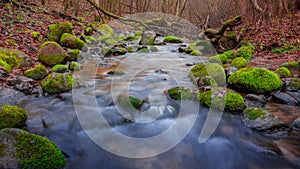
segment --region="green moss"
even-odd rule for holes
[[[99,36],[98,39],[100,42],[103,42],[107,39],[111,38],[111,36],[104,35],[106,36]]]
[[[117,45],[118,43],[116,40],[112,39],[108,39],[104,42],[108,45]]]
[[[2,107],[0,111],[0,129],[7,128],[19,128],[25,126],[27,118],[28,118],[28,114],[27,114],[26,110],[23,109],[16,106],[4,105],[2,105]]]
[[[25,71],[24,74],[26,76],[36,80],[40,80],[46,77],[48,73],[46,67],[40,64],[35,67],[31,69]]]
[[[83,36],[84,39],[87,44],[93,44],[97,42],[97,40],[92,36]]]
[[[169,96],[173,99],[178,100],[191,100],[192,98],[192,94],[190,90],[191,89],[189,89],[185,87],[174,87],[176,88],[169,89],[168,92]]]
[[[10,65],[4,61],[0,59],[0,66],[2,66],[5,70],[6,72],[10,73],[12,69]]]
[[[241,57],[238,57],[236,58],[231,62],[231,66],[238,68],[242,68],[247,66],[247,60],[245,58]]]
[[[292,78],[290,82],[287,87],[288,89],[289,87],[289,90],[295,91],[300,90],[300,79],[296,78]]]
[[[73,28],[72,23],[68,22],[61,22],[57,24],[54,24],[50,25],[49,30],[48,39],[51,41],[60,42],[61,36],[65,33],[66,33],[72,34],[72,30]]]
[[[281,67],[285,67],[291,69],[295,69],[300,68],[300,66],[298,62],[287,62],[289,63],[285,63],[281,65]]]
[[[5,149],[9,147],[8,146],[0,143],[0,158],[3,154]]]
[[[68,71],[68,67],[65,65],[60,64],[56,65],[52,67],[52,71],[58,73],[66,73],[64,72]]]
[[[225,52],[224,53],[213,56],[209,58],[209,62],[212,63],[223,63],[223,64],[227,62],[227,60],[232,58],[233,52],[234,51],[230,50]]]
[[[150,53],[151,51],[147,48],[143,48],[139,50],[138,49],[138,53]]]
[[[39,39],[40,33],[38,32],[32,32],[31,34],[34,39],[37,40]]]
[[[277,69],[276,68],[275,73],[281,78],[286,78],[291,76],[291,74],[289,70],[290,69],[288,69],[285,67],[281,67]]]
[[[209,63],[205,64],[198,64],[192,68],[189,74],[190,74],[190,76],[194,82],[197,81],[198,78],[203,78],[207,76],[209,76],[220,86],[222,86],[226,84],[226,78],[225,73],[223,67],[218,64],[212,63]]]
[[[8,64],[9,66],[10,64],[11,69],[27,66],[28,66],[28,62],[27,64],[26,59],[28,59],[28,56],[27,56],[22,52],[18,50],[11,49],[5,48],[0,48],[0,60],[2,60]]]
[[[58,43],[50,41],[43,43],[41,47],[40,51],[38,55],[38,59],[47,65],[51,66],[62,63],[65,59],[67,56],[66,52],[64,50]]]
[[[76,61],[80,55],[80,50],[78,49],[70,49],[69,51],[68,49],[68,54],[67,59],[68,57],[68,61]]]
[[[226,38],[235,39],[236,36],[237,38],[237,34],[240,32],[238,31],[233,31],[229,32],[226,32],[225,35]]]
[[[9,74],[11,71],[11,70],[19,65],[19,63],[16,57],[13,56],[8,54],[9,53],[4,52],[0,52],[0,64]]]
[[[129,54],[130,53],[136,52],[137,49],[133,46],[128,46],[127,51],[128,49]]]
[[[5,129],[4,132],[10,134],[16,141],[14,144],[19,161],[20,168],[25,169],[62,169],[67,163],[62,152],[58,149],[56,145],[47,139],[47,138],[32,134],[29,133],[23,130],[20,130],[20,132],[15,132],[11,130],[13,129]]]
[[[86,46],[85,42],[73,35],[68,33],[64,33],[61,38],[60,43],[62,46],[73,49],[77,49],[81,50],[84,46]]]
[[[300,49],[300,47],[298,46],[287,46],[289,47],[285,46],[281,46],[283,47],[273,48],[271,50],[273,53],[284,54],[288,53],[292,51],[296,51]]]
[[[109,25],[105,24],[101,24],[98,28],[98,30],[104,34],[105,35],[113,35],[114,33],[114,31]]]
[[[158,50],[159,49],[155,46],[150,46],[151,53],[152,52],[157,52]]]
[[[110,71],[106,74],[113,75],[124,75],[125,73],[125,72],[118,70],[113,70],[115,71]]]
[[[243,68],[234,73],[230,76],[228,80],[228,84],[236,88],[242,87],[244,91],[245,88],[249,91],[257,93],[262,93],[269,92],[275,90],[280,89],[282,85],[282,81],[280,79],[278,75],[273,72],[263,68]]]
[[[125,95],[121,95],[118,97],[118,101],[119,105],[125,108],[130,108],[132,107],[136,109],[140,109],[144,101],[139,99],[132,96]]]
[[[248,119],[253,121],[254,120],[259,119],[257,118],[261,118],[263,119],[266,114],[266,113],[263,109],[259,108],[248,108],[244,110],[243,113],[244,115],[248,117]]]
[[[184,42],[182,38],[177,37],[173,36],[166,36],[163,41],[163,42],[168,43],[183,43]]]
[[[93,33],[93,29],[91,27],[87,27],[86,29],[85,27],[84,34],[84,35],[89,36],[91,36]]]
[[[211,45],[210,41],[206,40],[198,40],[195,42],[196,46],[202,46],[207,47],[211,46]]]
[[[243,46],[239,48],[237,53],[236,54],[237,57],[242,57],[246,59],[247,61],[251,60],[255,51],[255,46],[253,44],[249,43],[245,46]]]
[[[202,52],[201,52],[198,50],[193,50],[190,54],[193,56],[199,56],[203,55]]]
[[[225,111],[233,112],[237,112],[242,111],[246,108],[246,105],[242,96],[239,94],[233,91],[227,89],[226,91],[225,100],[225,105],[224,107]],[[200,92],[199,92],[198,96],[200,103],[206,106],[207,107],[211,107],[212,101],[212,93],[215,92],[221,92],[217,90],[223,90],[221,89],[212,90]],[[222,108],[223,106],[222,102],[224,101],[221,97],[215,96],[213,101],[215,106],[217,105],[218,106],[219,104],[219,108]]]
[[[76,62],[74,62],[74,61],[70,63],[69,69],[72,70],[80,70],[81,68],[80,64]]]
[[[50,94],[57,94],[61,93],[66,92],[72,89],[72,85],[74,80],[72,76],[73,75],[68,74],[58,73],[53,73],[49,75],[40,83],[43,89],[43,90]]]

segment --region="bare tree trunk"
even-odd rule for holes
[[[265,11],[258,5],[257,0],[250,0],[255,9],[259,12],[262,13]]]

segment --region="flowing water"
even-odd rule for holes
[[[19,101],[18,104],[29,112],[29,117],[26,129],[31,132],[46,136],[58,145],[68,159],[71,169],[94,169],[98,168],[113,169],[132,169],[136,168],[155,169],[210,169],[259,168],[300,168],[300,158],[299,131],[293,131],[284,133],[279,136],[267,136],[249,129],[242,124],[240,115],[235,115],[224,113],[219,125],[213,135],[204,143],[199,143],[199,136],[209,110],[195,102],[185,103],[185,107],[181,108],[181,103],[168,99],[163,91],[176,86],[193,86],[188,76],[190,68],[186,64],[206,62],[205,58],[191,56],[174,52],[179,47],[176,45],[158,46],[159,51],[151,53],[132,53],[121,56],[100,59],[96,61],[91,59],[83,62],[84,70],[76,74],[77,80],[83,87],[73,89],[73,98],[71,93],[63,94],[59,97],[51,96],[35,98],[31,97]],[[170,134],[158,142],[146,144],[143,150],[140,144],[135,145],[125,141],[120,145],[121,141],[110,136],[117,132],[130,137],[139,138],[148,138],[162,133],[177,123],[181,124],[177,128],[177,132]],[[143,106],[141,111],[126,112],[117,106],[116,99],[119,95],[125,93],[132,95],[148,101]],[[120,152],[121,148],[125,150],[132,156],[145,156],[145,158],[131,158],[114,155],[106,150]],[[151,157],[146,155],[159,153],[160,145],[173,145],[177,146],[169,148],[165,153]],[[121,76],[110,76],[105,73],[116,68],[127,73]],[[189,130],[190,125],[191,129],[187,134],[183,134],[183,141],[178,141],[181,132]],[[98,146],[97,138],[104,143],[107,147]],[[129,120],[135,119],[135,123]],[[150,147],[155,145],[159,148]]]

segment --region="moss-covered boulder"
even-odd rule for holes
[[[218,64],[212,63],[208,63],[204,64],[198,64],[192,68],[189,74],[195,84],[196,84],[200,77],[200,79],[205,78],[208,76],[210,76],[212,80],[213,80],[220,86],[224,86],[226,83],[226,76],[223,67]]]
[[[245,102],[243,98],[240,94],[228,89],[218,88],[211,89],[213,90],[199,92],[198,97],[201,104],[207,107],[211,107],[213,101],[214,107],[215,108],[224,108],[225,111],[230,112],[239,112],[243,111],[246,107],[246,106]],[[225,104],[224,106],[224,102],[225,100]],[[225,93],[226,91],[226,95]]]
[[[204,54],[200,51],[198,50],[193,50],[190,54],[193,56],[200,56]]]
[[[49,31],[48,38],[50,41],[54,41],[58,43],[60,42],[61,36],[65,33],[73,34],[72,33],[72,31],[73,27],[71,22],[60,22],[56,24],[51,24],[49,28]]]
[[[291,74],[288,68],[284,67],[281,67],[277,69],[276,68],[275,73],[281,78],[286,78],[291,76]]]
[[[63,154],[53,142],[44,137],[29,133],[23,130],[17,129],[13,129],[9,128],[11,129],[6,129],[0,130],[0,145],[3,145],[4,149],[2,154],[0,154],[0,168],[11,168],[34,169],[62,169],[66,166],[67,162]],[[15,165],[11,162],[16,163]]]
[[[126,94],[122,94],[117,97],[117,99],[118,105],[122,107],[122,108],[130,111],[139,110],[141,109],[142,105],[145,101],[142,100],[136,97]]]
[[[177,87],[175,87],[168,90],[167,93],[170,97],[171,98],[177,100],[191,100],[193,98],[191,90],[189,88],[181,86]]]
[[[156,33],[152,31],[145,31],[144,33],[143,31],[142,38],[139,43],[141,45],[153,45],[155,41],[156,37]]]
[[[240,91],[246,92],[263,93],[271,92],[271,91],[280,89],[282,86],[282,82],[278,75],[273,72],[268,70],[264,68],[244,68],[237,71],[230,76],[228,80],[228,83],[230,87]]]
[[[16,106],[4,105],[0,105],[0,130],[6,128],[19,128],[25,126],[27,118],[28,118],[28,113],[23,109]]]
[[[68,71],[69,70],[67,66],[62,64],[59,64],[52,67],[52,72],[60,73],[64,73]]]
[[[55,66],[53,65],[59,64],[64,62],[67,55],[66,51],[57,43],[52,41],[50,41],[42,44],[41,48],[38,55],[38,59],[45,64],[51,66]]]
[[[248,44],[243,46],[236,50],[238,51],[235,54],[236,57],[242,57],[246,59],[248,61],[252,59],[253,55],[255,52],[255,46],[253,44],[249,43]]]
[[[66,60],[69,61],[76,61],[80,55],[80,50],[78,49],[69,49],[68,51]]]
[[[281,67],[285,67],[289,69],[296,69],[300,68],[300,66],[299,62],[288,62],[283,64],[282,63]]]
[[[47,69],[46,68],[46,67],[41,64],[40,64],[35,67],[31,69],[25,71],[24,74],[26,76],[31,78],[35,80],[40,80],[46,77],[48,73]]]
[[[243,121],[245,125],[253,129],[258,131],[262,131],[271,130],[279,128],[286,126],[285,125],[283,121],[277,117],[272,115],[272,114],[267,111],[262,109],[263,108],[248,108],[243,111]]]
[[[72,85],[74,80],[71,74],[65,73],[50,73],[41,83],[41,85],[44,91],[50,94],[59,94],[61,93],[70,91],[72,89]]]
[[[163,42],[168,43],[183,43],[184,42],[182,38],[177,37],[173,36],[166,36],[163,41]]]
[[[232,50],[228,50],[230,51],[227,51],[223,53],[210,57],[209,60],[210,63],[214,63],[223,64],[227,62],[227,60],[232,58],[233,51]]]
[[[72,49],[77,49],[81,50],[82,49],[86,46],[85,42],[73,35],[68,33],[64,33],[61,38],[60,40],[60,44],[64,47],[66,47]]]
[[[241,57],[238,57],[232,60],[234,61],[231,62],[231,66],[238,68],[242,68],[247,66],[247,60],[245,58]]]
[[[6,72],[10,73],[12,69],[16,68],[29,66],[31,64],[31,60],[30,60],[29,56],[28,56],[22,52],[18,50],[11,49],[5,48],[1,48],[0,46],[0,66],[4,68]]]
[[[81,69],[81,65],[79,63],[72,61],[69,66],[69,69],[73,71],[74,70],[80,70]]]
[[[300,79],[298,78],[293,78],[287,83],[286,88],[286,90],[289,91],[296,91],[300,90]]]

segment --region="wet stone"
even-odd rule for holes
[[[296,99],[292,96],[286,93],[280,92],[281,91],[277,91],[273,93],[272,94],[272,99],[275,103],[276,102],[284,104],[293,105],[298,105],[300,104],[299,100]]]

